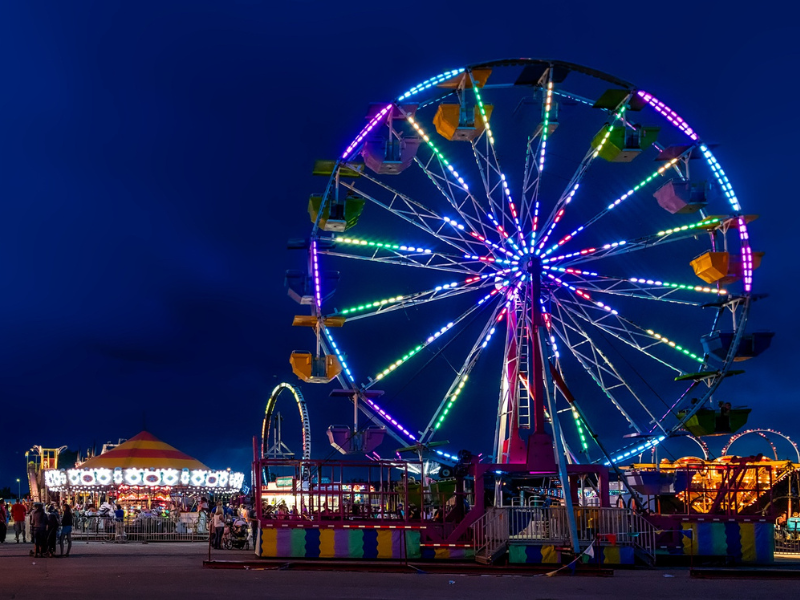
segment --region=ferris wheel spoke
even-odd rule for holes
[[[622,390],[626,390],[641,403],[638,398],[605,355],[596,346],[589,335],[582,329],[577,321],[563,308],[559,302],[555,300],[556,313],[551,313],[552,329],[570,352],[581,365],[590,377],[630,425],[638,433],[642,433],[642,429],[620,403],[615,394]]]
[[[713,229],[722,219],[718,217],[709,217],[698,222],[663,230],[647,236],[610,242],[568,253],[551,256],[547,255],[556,248],[552,248],[543,254],[542,263],[546,265],[557,262],[564,265],[580,264],[589,261],[648,249],[653,247],[694,238],[698,233],[698,229]],[[568,236],[561,243],[568,241],[572,238]]]
[[[452,282],[437,286],[428,290],[361,303],[335,312],[327,316],[346,316],[348,322],[380,315],[407,308],[453,297],[458,295],[488,288],[496,285],[495,281],[496,275],[492,273],[468,278],[460,282]],[[498,292],[496,288],[491,295]]]
[[[479,230],[481,235],[485,237],[492,235],[487,211],[483,208],[471,192],[458,187],[447,175],[447,171],[441,159],[439,159],[440,173],[434,172],[430,167],[430,162],[425,163],[415,156],[414,162],[424,173],[441,194],[456,211],[464,222],[474,229]],[[466,211],[470,206],[477,217]]]
[[[552,267],[544,266],[545,270],[550,272],[547,276],[555,279],[567,276],[573,277],[588,289],[603,293],[612,293],[622,295],[630,295],[647,299],[664,300],[692,306],[701,306],[705,303],[687,301],[668,297],[678,293],[687,292],[727,296],[729,292],[722,288],[715,288],[704,286],[678,283],[657,279],[638,277],[613,277],[590,271],[567,267]]]
[[[602,150],[611,133],[617,125],[617,121],[623,117],[625,110],[624,106],[619,111],[612,113],[613,119],[607,123],[607,131],[596,148],[590,147],[579,164],[542,227],[543,235],[536,242],[535,254],[541,254],[549,239],[566,212],[566,208],[574,198],[588,170]],[[538,224],[539,207],[535,206],[535,220]],[[534,234],[536,229],[534,226]]]
[[[573,272],[561,273],[547,273],[547,277],[560,284],[565,283],[580,287],[584,291],[593,292],[637,299],[662,302],[693,307],[701,307],[704,303],[673,297],[681,290],[676,283],[674,288],[667,282],[652,280],[603,277],[591,272],[570,270]],[[705,291],[716,294],[717,290],[710,288],[701,288],[697,291]],[[682,286],[688,290],[694,290],[696,286]],[[571,276],[575,278],[565,282],[565,276]],[[582,276],[583,272],[593,276],[589,278]],[[645,281],[651,281],[649,286]]]
[[[491,127],[489,115],[478,86],[470,73],[471,82],[481,120],[483,121],[483,131],[472,143],[473,154],[482,179],[487,197],[495,211],[499,212],[501,221],[491,214],[489,216],[495,226],[517,252],[523,252],[513,240],[516,236],[522,246],[526,245],[516,205],[513,200],[507,179],[501,168],[496,152],[494,132]],[[478,149],[481,140],[485,141],[485,146],[483,150]],[[494,199],[496,193],[503,197],[498,201]],[[513,229],[507,224],[507,220],[512,225]],[[506,213],[505,205],[509,209]]]
[[[469,375],[477,363],[483,351],[487,346],[494,335],[499,322],[498,319],[502,319],[503,303],[499,303],[492,312],[474,344],[434,413],[425,429],[419,438],[425,442],[430,442],[438,429],[440,428],[450,411],[454,406],[466,383]]]
[[[567,299],[561,300],[563,304],[575,307],[585,320],[667,367],[682,375],[686,372],[667,361],[658,357],[651,353],[649,349],[665,345],[687,358],[701,364],[705,363],[705,359],[654,330],[645,328],[628,319],[621,316],[617,310],[602,302],[594,300],[589,294],[581,289],[570,290],[575,294]],[[592,317],[586,307],[591,307],[592,314],[600,315]]]
[[[364,261],[379,264],[391,264],[400,266],[458,273],[469,275],[479,275],[487,269],[486,264],[478,261],[474,261],[475,268],[470,268],[469,264],[450,256],[435,253],[420,255],[402,255],[375,257],[355,254],[332,250],[320,250],[319,253],[327,256]]]
[[[436,239],[462,252],[466,252],[468,248],[479,247],[483,246],[479,242],[450,227],[444,217],[439,214],[382,182],[365,174],[363,178],[377,185],[392,197],[386,202],[380,200],[373,195],[353,184],[341,182],[340,185],[368,201],[380,207],[404,221],[424,231]]]
[[[427,131],[412,116],[407,115],[408,120],[431,151],[431,158],[425,163],[416,156],[414,162],[423,172],[448,202],[458,213],[460,217],[474,229],[480,229],[483,237],[488,237],[488,230],[489,214],[473,194],[465,180],[446,157],[439,147],[433,143]],[[434,158],[439,166],[439,174],[430,168]],[[465,212],[468,205],[474,210],[474,215]]]
[[[419,202],[396,190],[379,180],[367,175],[362,175],[365,179],[377,185],[393,196],[388,203],[383,202],[352,184],[339,184],[386,210],[405,221],[425,231],[437,239],[465,253],[469,247],[473,253],[476,248],[486,248],[493,254],[501,253],[507,255],[515,255],[498,244],[474,231],[470,227],[446,216],[440,215]]]
[[[552,68],[548,68],[539,81],[542,94],[542,121],[533,135],[529,137],[526,147],[526,158],[523,176],[522,199],[520,210],[521,218],[525,222],[530,212],[530,205],[534,206],[531,230],[531,244],[533,244],[538,227],[539,205],[539,191],[544,169],[547,141],[550,134],[550,123],[553,91]],[[534,171],[537,175],[531,180]]]
[[[605,216],[627,199],[635,194],[641,189],[645,187],[658,177],[663,175],[666,171],[672,168],[678,161],[691,152],[691,147],[679,156],[669,161],[657,169],[650,175],[611,203],[569,234],[563,237],[546,251],[541,254],[546,256],[559,247],[568,241],[574,238]],[[537,246],[537,251],[541,251],[547,241],[546,237]]]
[[[463,321],[477,310],[484,304],[486,300],[491,300],[492,295],[489,296],[476,303],[469,308],[455,319],[432,333],[421,343],[412,348],[401,357],[373,377],[369,377],[369,382],[361,387],[368,389],[392,373],[399,367],[425,348],[450,331],[458,324]],[[495,294],[495,298],[501,294]]]

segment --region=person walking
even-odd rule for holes
[[[20,534],[22,534],[23,539],[23,543],[27,543],[26,536],[25,521],[25,517],[28,511],[19,498],[17,498],[15,503],[11,508],[11,513],[14,524],[14,529],[16,537],[16,543],[19,543]]]
[[[35,557],[45,557],[47,539],[47,515],[44,510],[43,506],[41,502],[36,502],[30,517],[31,532],[34,544],[34,549],[32,552]]]
[[[61,522],[62,527],[61,530],[61,534],[59,543],[60,547],[60,556],[65,557],[69,557],[72,544],[72,539],[71,535],[73,524],[73,515],[71,507],[65,503],[63,507],[63,514]],[[67,550],[65,555],[64,548],[65,540],[67,543]]]
[[[225,525],[224,510],[217,510],[214,514],[212,520],[212,524],[214,536],[214,543],[213,545],[214,549],[221,549],[221,543]]]

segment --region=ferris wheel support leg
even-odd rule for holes
[[[573,504],[571,487],[561,429],[554,394],[550,392],[552,385],[550,378],[549,369],[544,369],[544,376],[547,381],[545,388],[545,393],[551,420],[553,439],[553,450],[557,464],[559,476],[561,482],[570,535],[572,549],[576,556],[580,553],[580,549],[575,512]],[[537,338],[537,344],[542,343]]]

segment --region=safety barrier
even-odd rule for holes
[[[116,522],[113,517],[103,516],[75,516],[72,534],[73,540],[79,540],[88,542],[95,541],[207,541],[209,537],[208,520],[197,513],[185,513],[177,517],[138,517]]]

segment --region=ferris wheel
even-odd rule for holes
[[[716,392],[727,378],[741,372],[734,364],[762,353],[773,334],[745,330],[754,295],[753,274],[763,254],[750,249],[749,225],[756,216],[746,214],[723,167],[702,135],[659,97],[621,79],[577,64],[553,60],[510,59],[472,65],[435,75],[399,94],[394,100],[368,106],[364,125],[335,161],[317,161],[314,172],[324,183],[309,200],[310,236],[289,246],[306,253],[306,270],[286,272],[289,294],[310,313],[295,317],[295,325],[311,327],[317,337],[313,349],[292,353],[292,369],[305,382],[325,383],[337,378],[343,389],[338,392],[403,444],[433,447],[434,439],[452,435],[451,422],[471,421],[477,430],[494,430],[490,454],[495,463],[553,463],[549,426],[574,461],[610,464],[627,461],[679,434],[702,411],[715,410]],[[443,459],[457,458],[442,448],[435,451]]]

